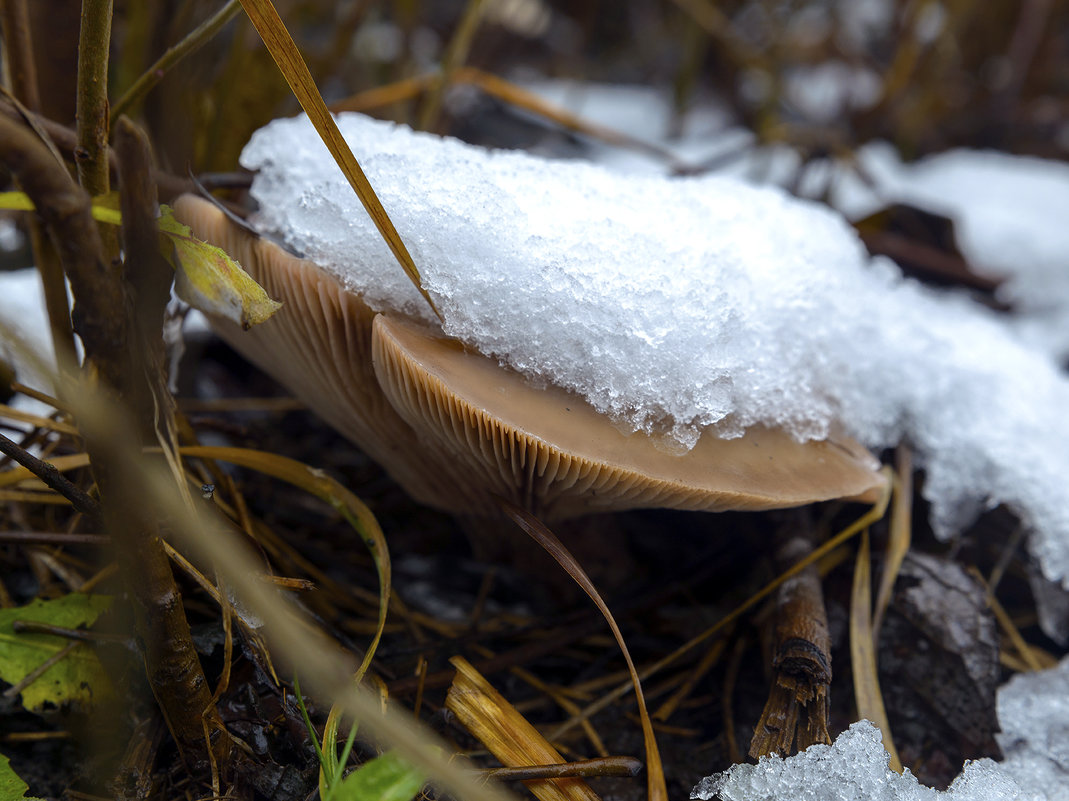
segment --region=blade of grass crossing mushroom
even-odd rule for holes
[[[903,767],[893,743],[889,725],[879,686],[871,614],[871,581],[869,535],[867,528],[862,534],[855,567],[850,610],[850,645],[855,697],[859,717],[868,719],[879,725],[884,746],[890,756],[890,767],[898,773],[903,773]]]
[[[391,592],[391,567],[387,545],[382,530],[370,509],[355,495],[325,473],[295,460],[272,453],[242,448],[206,446],[187,446],[179,449],[181,456],[210,459],[240,465],[287,482],[317,496],[335,508],[357,532],[375,564],[380,586],[377,628],[356,674],[357,680],[363,676],[371,662],[384,630]]]
[[[901,444],[896,452],[896,469],[892,502],[890,513],[888,542],[884,562],[884,566],[877,595],[873,620],[873,629],[874,637],[878,637],[884,615],[890,602],[892,590],[904,558],[910,547],[911,541],[912,489],[912,462],[911,453],[907,446]]]
[[[299,102],[402,268],[436,315],[441,317],[431,298],[422,285],[421,277],[406,247],[327,108],[297,47],[270,0],[241,0],[242,5],[257,31]]]
[[[516,524],[554,558],[587,594],[602,613],[610,627],[626,661],[636,696],[645,743],[649,801],[667,801],[667,787],[651,721],[645,702],[639,676],[622,635],[610,611],[590,579],[574,557],[545,525],[531,514],[503,499],[499,499],[500,507]]]

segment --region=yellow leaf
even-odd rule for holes
[[[117,193],[112,193],[92,199],[91,213],[95,220],[108,224],[121,225],[121,216],[116,206],[117,202]],[[35,211],[35,206],[29,196],[22,192],[10,191],[0,193],[0,209],[20,211]]]
[[[178,222],[169,206],[161,205],[158,226],[165,240],[164,254],[175,270],[175,289],[180,298],[203,312],[227,318],[247,329],[268,319],[283,305],[272,299],[224,250],[197,239],[188,227]],[[113,193],[93,199],[91,211],[95,219],[106,224],[121,225],[121,214],[116,207],[117,195]],[[0,192],[0,209],[30,211],[35,209],[31,199],[23,192]]]
[[[0,193],[0,209],[23,211],[33,211],[35,207],[32,202],[26,194],[22,192],[9,191],[9,192]]]
[[[225,317],[246,328],[267,321],[282,305],[274,300],[222,249],[196,239],[189,228],[177,221],[169,207],[162,205],[158,228],[173,246],[173,265],[176,271],[175,288],[179,297],[196,308],[207,313]]]

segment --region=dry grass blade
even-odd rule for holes
[[[88,454],[83,453],[74,454],[55,457],[46,461],[60,473],[88,466],[89,462]],[[0,487],[9,487],[31,479],[36,479],[37,475],[26,467],[19,466],[0,472]]]
[[[463,657],[455,656],[450,661],[458,671],[446,699],[446,706],[469,731],[506,767],[521,767],[556,764],[562,764],[566,761],[541,734]],[[525,784],[540,801],[597,801],[598,796],[585,782],[578,778],[529,780]]]
[[[307,115],[399,263],[436,315],[440,316],[429,295],[423,287],[420,275],[406,247],[327,108],[297,47],[270,0],[241,0],[242,5],[257,31]]]
[[[202,446],[191,446],[178,449],[182,456],[215,460],[243,466],[292,484],[324,500],[337,510],[358,533],[373,559],[379,579],[379,611],[376,631],[363,659],[357,675],[361,676],[365,673],[376,650],[385,626],[391,591],[391,567],[388,549],[382,530],[373,514],[361,500],[334,479],[322,472],[295,460],[272,453],[241,448]]]
[[[912,528],[911,524],[913,487],[912,482],[912,459],[910,449],[905,445],[900,445],[896,452],[896,471],[893,502],[890,510],[889,535],[883,570],[877,596],[873,621],[874,636],[878,636],[886,610],[890,602],[893,587],[904,558],[910,547]]]
[[[977,569],[971,567],[970,572],[974,577],[985,589],[986,600],[996,618],[999,625],[1027,668],[1032,671],[1038,671],[1051,666],[1042,664],[1031,646],[1026,642],[1009,614],[996,597],[985,579]]]
[[[51,491],[45,492],[24,491],[16,490],[0,490],[0,501],[9,502],[16,502],[34,504],[63,505],[62,506],[70,505],[70,501],[66,498],[59,494]]]
[[[685,167],[671,150],[660,145],[593,122],[545,100],[535,93],[489,72],[470,66],[459,66],[450,76],[451,83],[470,85],[500,101],[538,116],[568,130],[615,147],[646,153],[663,160],[678,170]],[[399,102],[411,99],[434,88],[441,80],[440,76],[428,74],[398,81],[389,85],[373,88],[332,104],[330,108],[333,112],[353,111],[366,113]]]
[[[549,529],[530,513],[504,500],[500,500],[501,508],[516,524],[554,558],[589,596],[601,612],[609,625],[625,658],[635,692],[645,741],[649,801],[667,801],[667,787],[651,721],[646,706],[639,676],[630,655],[623,637],[610,611],[586,573],[572,555]]]
[[[680,687],[653,713],[652,717],[660,723],[666,723],[682,702],[686,700],[705,676],[718,662],[726,644],[726,640],[720,638],[708,649]]]
[[[859,717],[869,719],[878,725],[881,730],[884,747],[890,756],[890,768],[902,774],[903,768],[892,740],[890,729],[879,686],[871,614],[871,579],[869,537],[867,529],[862,535],[855,568],[850,613],[850,641],[855,697]]]
[[[37,428],[54,431],[62,434],[77,435],[77,429],[66,423],[17,409],[4,404],[0,404],[0,418],[6,419],[29,424]]]

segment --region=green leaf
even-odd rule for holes
[[[72,593],[61,598],[48,601],[36,600],[25,606],[0,610],[0,679],[16,685],[67,646],[69,641],[60,636],[34,633],[15,633],[13,626],[15,620],[39,622],[67,628],[91,625],[111,603],[111,597]],[[40,711],[47,704],[58,706],[72,703],[88,707],[106,700],[114,693],[102,665],[88,645],[80,644],[21,691],[23,707],[31,711]]]
[[[170,260],[176,272],[175,288],[178,295],[189,304],[204,312],[225,317],[239,324],[245,329],[265,321],[281,307],[281,303],[274,300],[222,249],[196,239],[189,228],[176,220],[171,209],[164,205],[158,222],[161,233],[167,237],[173,246],[174,257]]]
[[[25,796],[28,786],[14,771],[10,766],[8,758],[0,753],[0,801],[40,801],[40,799]]]
[[[411,801],[420,791],[426,779],[404,761],[394,751],[389,751],[367,762],[347,776],[335,790],[330,801]]]

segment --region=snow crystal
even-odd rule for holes
[[[1006,757],[1000,766],[1004,772],[1014,777],[1022,787],[1040,793],[1043,799],[1069,801],[1069,658],[1065,658],[1056,667],[1045,671],[1018,674],[999,690],[997,707],[1002,733],[996,737]]]
[[[444,317],[444,330],[529,375],[574,390],[627,427],[665,435],[676,448],[688,448],[705,427],[729,437],[758,422],[782,426],[800,438],[822,438],[839,425],[873,448],[910,441],[927,471],[926,491],[938,532],[950,536],[983,508],[1006,502],[1035,532],[1031,545],[1048,576],[1069,580],[1069,509],[1062,478],[1069,470],[1069,383],[1052,361],[1009,333],[996,316],[961,296],[937,293],[905,279],[887,259],[870,260],[852,229],[837,213],[780,192],[717,176],[679,179],[617,174],[592,164],[544,161],[521,153],[485,151],[353,114],[338,121],[423,274],[424,283]],[[259,173],[251,190],[261,205],[259,224],[363,294],[372,306],[427,317],[428,310],[391,255],[305,118],[278,120],[252,137],[241,162]]]
[[[902,776],[890,770],[879,730],[869,721],[856,722],[831,745],[816,745],[795,756],[783,759],[774,756],[762,758],[757,765],[740,764],[702,780],[692,791],[691,799],[721,799],[725,801],[899,801],[1066,801],[1069,797],[1069,658],[1056,668],[1041,672],[1017,675],[999,691],[998,712],[1003,732],[998,738],[1007,758],[999,764],[987,758],[969,763],[945,793],[921,785],[907,769]]]
[[[859,721],[838,737],[832,745],[814,745],[798,755],[785,759],[774,756],[762,758],[757,765],[739,764],[722,773],[703,779],[691,792],[691,799],[734,801],[938,801],[1038,801],[1041,796],[1023,792],[1018,784],[988,759],[970,763],[945,793],[920,784],[907,769],[901,776],[888,768],[888,756],[882,744],[879,729],[868,721]]]

